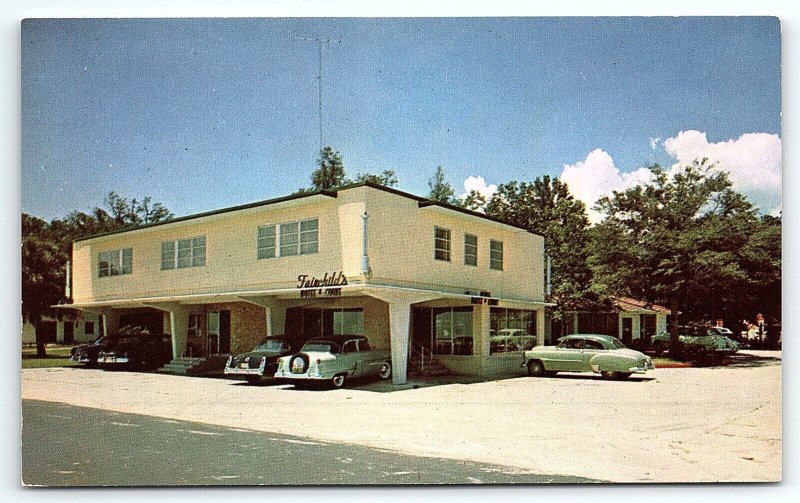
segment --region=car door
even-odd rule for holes
[[[347,340],[342,346],[342,352],[338,359],[342,363],[338,366],[342,370],[346,370],[352,377],[361,374],[363,366],[359,364],[360,356],[358,349],[357,340]]]
[[[595,340],[587,339],[585,342],[585,346],[582,353],[582,371],[591,371],[591,361],[596,355],[600,354],[605,351],[606,351],[601,343]]]
[[[550,364],[545,363],[547,370],[570,371],[580,371],[582,367],[582,360],[584,344],[584,339],[567,339],[561,344],[553,352]]]

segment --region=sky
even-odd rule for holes
[[[104,196],[113,190],[128,198],[150,196],[180,216],[287,195],[309,185],[320,147],[317,44],[301,37],[333,38],[322,50],[322,142],[341,152],[348,175],[395,170],[401,190],[424,196],[439,164],[459,195],[472,188],[490,194],[497,184],[549,175],[567,182],[573,194],[590,208],[601,195],[649,181],[647,167],[655,163],[674,169],[708,156],[764,214],[780,212],[782,176],[780,26],[776,17],[614,18],[446,18],[28,19],[22,24],[22,211],[49,220],[102,205]]]

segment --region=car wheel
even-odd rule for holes
[[[537,360],[530,360],[527,366],[528,370],[528,374],[535,377],[540,377],[544,375],[546,371],[544,366],[541,361]]]
[[[392,370],[391,366],[389,362],[384,362],[381,366],[380,368],[379,375],[381,379],[387,379],[391,376]]]
[[[334,388],[340,388],[344,387],[345,381],[345,374],[337,374],[332,378],[331,382]]]

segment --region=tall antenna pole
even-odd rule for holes
[[[303,41],[315,42],[318,47],[318,102],[319,124],[319,133],[320,153],[323,148],[323,118],[322,114],[323,106],[322,81],[322,44],[341,43],[341,40],[331,39],[332,38],[308,37],[295,37],[295,39]]]

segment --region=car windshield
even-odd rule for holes
[[[259,344],[253,351],[274,352],[279,352],[283,351],[286,346],[282,340],[278,339],[267,339]]]
[[[338,345],[334,343],[325,341],[309,341],[302,347],[302,351],[307,352],[320,352],[339,353],[340,349]]]

